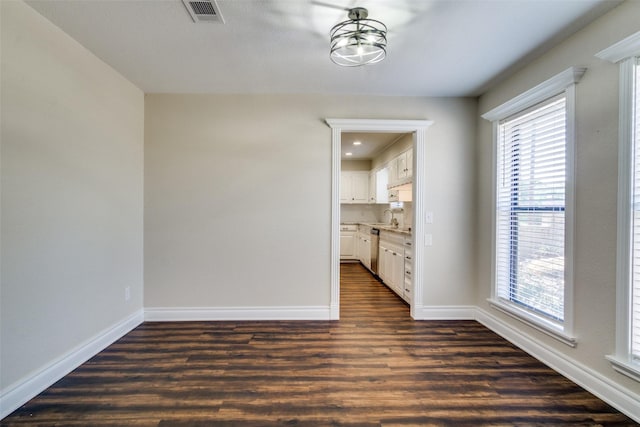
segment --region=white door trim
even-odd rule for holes
[[[332,176],[331,199],[331,255],[330,275],[331,285],[330,314],[331,320],[338,320],[340,311],[340,257],[339,253],[340,193],[341,132],[413,133],[414,160],[413,169],[413,195],[414,211],[413,238],[414,258],[412,292],[411,315],[414,319],[419,318],[423,307],[423,292],[424,262],[425,202],[424,198],[425,176],[426,130],[434,122],[427,120],[388,120],[366,119],[325,119],[326,123],[332,128]]]

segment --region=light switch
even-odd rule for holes
[[[425,234],[425,246],[432,246],[432,234]]]
[[[432,224],[433,222],[433,212],[426,212],[425,215],[425,223],[428,224]]]

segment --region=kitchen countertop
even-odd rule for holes
[[[386,231],[390,231],[408,236],[412,236],[411,229],[396,228],[388,224],[374,223],[352,222],[343,222],[340,224],[349,225],[364,225]]]

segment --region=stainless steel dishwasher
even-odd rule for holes
[[[377,276],[378,266],[379,239],[380,230],[376,228],[371,228],[371,243],[370,241],[371,249],[371,270],[373,274]]]

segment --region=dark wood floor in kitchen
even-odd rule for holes
[[[341,265],[341,321],[196,322],[144,323],[2,421],[2,425],[163,426],[199,426],[224,425],[260,426],[277,425],[421,425],[636,425],[634,422],[474,321],[411,321],[407,306],[357,264]]]

